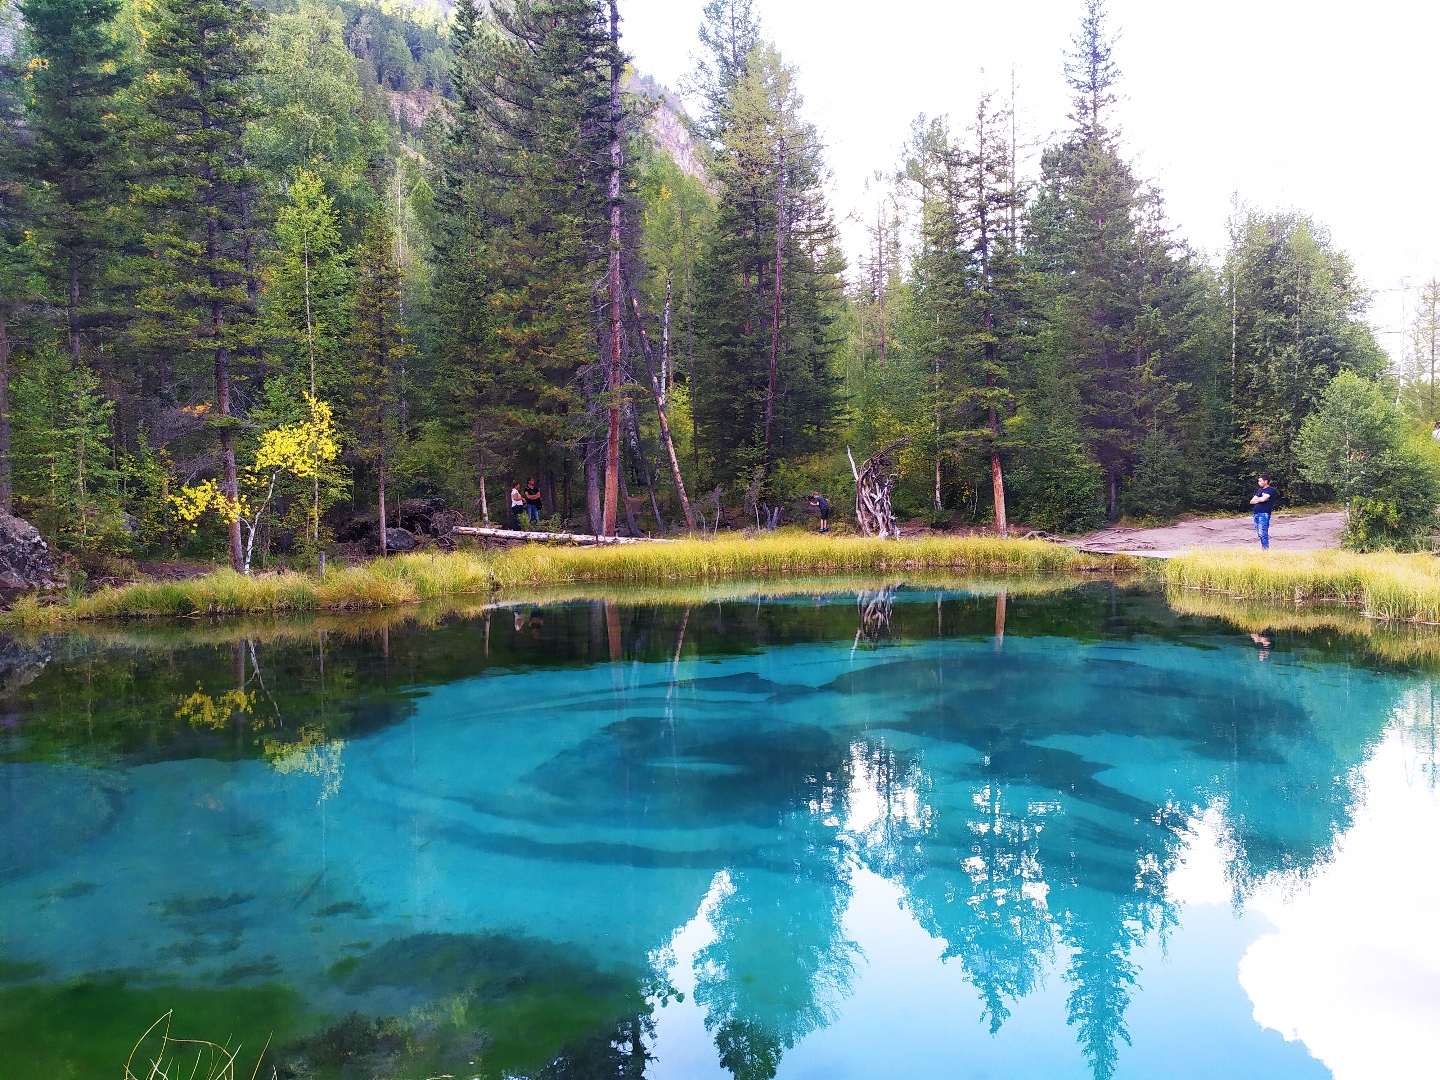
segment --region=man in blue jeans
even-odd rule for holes
[[[1269,550],[1269,530],[1272,514],[1278,510],[1278,494],[1270,484],[1268,478],[1262,475],[1258,477],[1258,489],[1250,501],[1256,533],[1260,540],[1262,549]]]

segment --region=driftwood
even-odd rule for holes
[[[573,543],[585,545],[604,545],[655,542],[663,543],[674,542],[657,538],[608,536],[576,533],[515,530],[480,527],[454,527],[452,534],[473,536],[509,542],[531,542],[540,541]]]
[[[890,455],[911,442],[911,437],[904,437],[867,459],[862,469],[858,468],[848,446],[847,450],[856,484],[856,521],[864,535],[887,539],[898,539],[900,535],[891,505],[891,498],[899,470]]]

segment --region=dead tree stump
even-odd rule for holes
[[[884,539],[898,539],[900,535],[891,505],[891,498],[899,470],[891,455],[911,442],[911,437],[905,437],[893,443],[868,459],[862,468],[857,469],[853,456],[847,448],[856,485],[856,520],[863,534]]]

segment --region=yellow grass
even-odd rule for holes
[[[328,608],[293,612],[249,612],[216,619],[66,619],[58,625],[55,621],[12,621],[7,630],[18,639],[32,643],[60,629],[80,634],[92,645],[123,649],[232,644],[246,640],[258,645],[313,639],[322,634],[339,639],[362,639],[389,630],[433,628],[449,617],[472,619],[488,612],[540,606],[601,602],[623,605],[668,605],[698,607],[716,603],[770,601],[822,593],[857,593],[899,583],[909,590],[934,590],[985,598],[1002,592],[1012,597],[1049,595],[1076,587],[1074,576],[1050,573],[979,577],[961,572],[906,571],[893,574],[787,577],[753,581],[729,579],[669,584],[570,583],[553,586],[522,586],[476,595],[459,595],[420,603],[361,609]]]
[[[1219,620],[1248,633],[1285,633],[1318,634],[1345,640],[1363,652],[1391,664],[1432,668],[1440,665],[1440,629],[1415,623],[1367,618],[1355,608],[1324,602],[1295,604],[1275,601],[1264,602],[1240,600],[1191,589],[1167,589],[1167,603],[1179,614]]]
[[[1440,560],[1425,554],[1353,553],[1330,551],[1308,553],[1193,551],[1169,560],[1163,570],[1168,585],[1213,591],[1235,599],[1261,601],[1291,601],[1329,600],[1355,605],[1365,614],[1380,619],[1440,623]]]
[[[323,577],[294,573],[243,575],[225,569],[187,582],[145,582],[109,589],[59,604],[25,599],[3,618],[10,626],[38,628],[82,620],[132,617],[257,614],[376,609],[523,587],[528,589],[603,582],[630,586],[679,584],[743,578],[789,579],[910,571],[952,571],[1003,575],[1065,571],[1115,571],[1133,569],[1138,563],[1124,556],[1095,556],[1043,541],[937,537],[895,541],[821,537],[814,534],[783,531],[774,535],[593,548],[527,545],[496,552],[414,553],[329,572]]]

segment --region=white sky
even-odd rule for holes
[[[1126,152],[1166,196],[1170,219],[1191,245],[1215,255],[1223,251],[1232,191],[1261,210],[1299,208],[1327,226],[1375,295],[1371,316],[1392,356],[1399,342],[1394,332],[1414,305],[1401,291],[1440,271],[1440,3],[1435,0],[1109,0],[1110,30],[1121,35],[1114,55],[1123,73],[1118,114]],[[1014,65],[1022,136],[1038,143],[1065,127],[1068,98],[1062,75],[1063,52],[1078,23],[1081,0],[757,0],[764,31],[799,70],[808,113],[825,138],[834,175],[832,208],[840,220],[869,203],[864,185],[877,169],[892,169],[915,116],[948,114],[962,127],[983,85],[1007,94]],[[675,88],[695,52],[703,0],[621,0],[623,42],[640,70]],[[853,220],[844,226],[852,263],[863,234]]]

